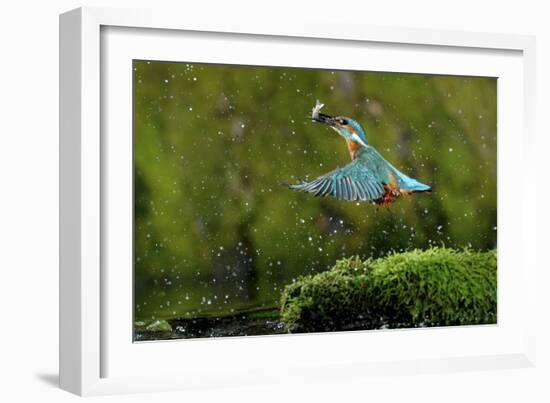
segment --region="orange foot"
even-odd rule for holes
[[[383,207],[388,208],[390,203],[392,202],[394,195],[394,193],[392,189],[386,186],[385,187],[385,191],[386,191],[380,202],[380,205]]]

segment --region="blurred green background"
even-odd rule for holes
[[[283,287],[300,275],[327,270],[338,258],[354,255],[377,257],[392,252],[441,245],[485,250],[496,248],[496,79],[490,78],[368,72],[134,61],[135,303],[135,320],[181,317],[217,316],[248,309],[276,306]],[[369,142],[402,172],[434,187],[434,192],[400,199],[388,209],[294,192],[280,185],[314,178],[350,161],[345,141],[329,128],[306,119],[318,98],[325,106],[324,113],[353,117],[365,127]]]

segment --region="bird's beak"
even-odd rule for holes
[[[336,122],[336,121],[335,117],[332,117],[332,116],[320,113],[318,113],[316,117],[317,118],[312,118],[312,120],[317,122],[327,124],[330,126],[334,127]]]

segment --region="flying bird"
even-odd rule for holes
[[[386,207],[401,196],[419,192],[431,192],[431,187],[405,175],[383,158],[381,154],[368,143],[365,132],[358,122],[350,118],[342,116],[335,117],[321,113],[321,109],[324,105],[317,101],[311,115],[311,120],[328,125],[346,140],[348,150],[352,161],[348,164],[338,168],[310,182],[303,182],[288,186],[292,189],[312,193],[316,196],[332,196],[340,200],[369,202]]]

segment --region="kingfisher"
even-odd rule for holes
[[[312,193],[318,197],[331,196],[344,201],[368,202],[385,207],[402,196],[420,192],[431,192],[431,187],[405,175],[391,164],[373,147],[368,143],[364,128],[356,121],[346,116],[331,116],[319,112],[325,106],[318,101],[312,111],[310,119],[314,122],[326,124],[345,140],[351,158],[351,162],[319,177],[310,182],[303,182],[288,186],[292,189]]]

